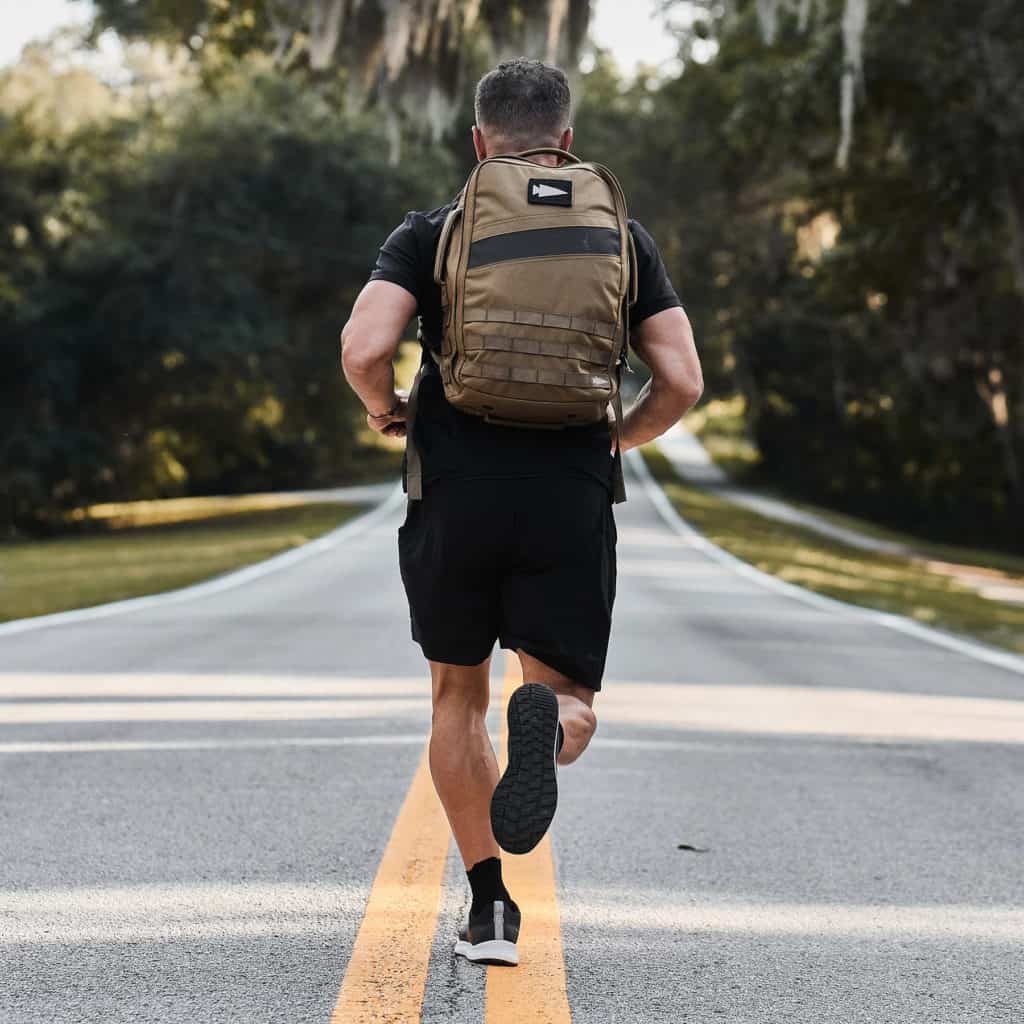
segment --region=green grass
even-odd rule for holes
[[[1024,557],[985,549],[927,541],[915,536],[867,520],[803,501],[786,498],[787,503],[798,509],[812,513],[835,525],[854,530],[871,537],[904,545],[921,557],[953,564],[991,569],[1024,579]]]
[[[796,508],[812,513],[834,524],[879,539],[901,544],[926,558],[962,565],[988,568],[1024,578],[1024,557],[998,551],[928,541],[911,534],[791,496],[755,474],[762,459],[748,432],[746,404],[742,394],[727,398],[708,401],[686,415],[683,422],[700,440],[716,464],[724,470],[731,481],[763,495],[777,498]]]
[[[766,572],[810,590],[857,605],[904,615],[923,623],[968,635],[993,645],[1024,654],[1024,607],[987,599],[944,573],[933,572],[910,558],[866,552],[828,539],[803,528],[777,522],[734,504],[724,498],[683,483],[660,451],[653,444],[642,450],[647,464],[679,512],[691,525],[723,549]]]
[[[360,511],[357,506],[337,504],[282,505],[278,507],[253,507],[254,499],[266,503],[266,496],[253,496],[247,505],[245,499],[192,499],[199,503],[192,520],[132,526],[49,540],[18,542],[0,545],[0,621],[84,607],[178,588],[261,560],[304,543],[331,530]],[[153,503],[144,503],[149,520],[160,515]],[[168,516],[178,517],[183,513],[180,507],[165,509]]]

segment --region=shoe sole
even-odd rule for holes
[[[454,951],[456,955],[460,955],[475,963],[509,966],[517,966],[519,961],[516,944],[507,940],[489,940],[474,944],[461,940],[455,944]]]
[[[510,698],[507,712],[508,732],[508,766],[494,792],[490,807],[492,831],[500,847],[510,853],[524,855],[536,846],[549,828],[557,806],[557,778],[555,760],[558,719],[558,702],[554,691],[546,685],[531,683],[519,687]]]

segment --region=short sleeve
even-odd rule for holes
[[[644,227],[637,221],[631,220],[629,224],[636,250],[637,262],[638,291],[637,300],[630,310],[630,323],[634,326],[659,312],[682,304],[669,278],[654,240]]]
[[[370,276],[371,281],[383,280],[399,285],[411,293],[417,300],[418,305],[422,305],[421,286],[422,262],[418,234],[415,227],[414,214],[410,213],[405,218],[402,224],[395,228],[381,247],[373,270]]]

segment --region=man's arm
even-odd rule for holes
[[[387,280],[370,281],[361,291],[353,307],[350,317],[341,334],[342,364],[346,378],[366,408],[368,425],[376,431],[392,436],[405,436],[406,396],[395,391],[393,361],[406,326],[416,312],[417,302],[414,296],[404,288]]]
[[[682,415],[698,401],[703,391],[703,378],[690,323],[682,308],[676,306],[661,311],[643,320],[634,331],[632,341],[634,348],[651,370],[651,377],[641,390],[637,400],[625,415],[620,441],[623,452],[640,446],[660,436],[680,419]]]

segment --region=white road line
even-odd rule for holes
[[[634,771],[650,778],[651,763],[644,759],[636,769],[627,768],[621,752],[640,754],[650,751],[684,751],[733,757],[738,753],[747,757],[755,751],[790,757],[797,760],[807,755],[819,755],[830,758],[844,756],[877,757],[882,747],[886,758],[897,756],[919,759],[923,754],[919,745],[907,746],[906,741],[881,739],[877,737],[851,737],[847,743],[837,743],[834,738],[827,741],[804,739],[797,745],[768,741],[745,734],[742,739],[686,740],[662,740],[637,737],[627,738],[595,738],[588,746],[588,751],[593,750],[615,752],[615,772]]]
[[[312,541],[241,569],[218,576],[212,579],[175,590],[73,610],[11,621],[0,625],[0,637],[68,624],[74,624],[210,596],[251,582],[287,568],[331,549],[365,532],[390,514],[404,499],[401,487],[397,487],[386,500],[354,519]]]
[[[48,741],[0,743],[0,755],[54,753],[98,753],[152,751],[197,751],[235,749],[255,749],[297,747],[327,747],[423,744],[423,733],[409,734],[387,734],[344,737],[284,737],[253,739],[208,738],[204,739],[119,741]]]
[[[260,698],[349,697],[381,698],[392,697],[421,697],[429,695],[429,680],[413,677],[356,677],[291,675],[286,673],[222,675],[195,673],[62,673],[16,672],[0,673],[0,715],[5,700],[23,699],[39,701],[55,698],[93,699],[101,697],[142,699],[200,697]]]
[[[316,934],[335,935],[346,930],[366,899],[365,889],[354,885],[219,881],[215,883],[168,883],[113,887],[102,886],[24,891],[0,891],[0,945],[165,942],[197,939],[275,935],[298,936]]]
[[[828,936],[861,937],[876,943],[891,943],[903,939],[972,939],[1018,946],[1024,930],[1024,910],[1020,906],[960,904],[925,905],[817,903],[797,903],[750,899],[724,902],[666,901],[664,890],[621,890],[611,897],[606,890],[579,889],[571,891],[562,912],[564,920],[574,925],[643,932],[649,941],[657,942],[657,932],[804,936],[812,943]]]
[[[730,735],[834,737],[852,740],[934,743],[957,742],[1024,744],[1024,702],[1016,699],[951,696],[811,685],[647,683],[631,681],[629,685],[601,690],[601,720],[613,724]]]
[[[265,721],[388,718],[429,715],[430,698],[428,694],[417,698],[397,697],[384,700],[353,698],[331,700],[314,698],[293,700],[275,699],[129,701],[101,701],[83,702],[61,701],[35,702],[11,702],[0,705],[0,725],[100,722]]]
[[[1024,658],[945,633],[898,615],[867,609],[818,594],[772,576],[737,558],[714,544],[697,531],[681,517],[661,487],[654,479],[640,453],[634,449],[626,454],[631,466],[640,479],[645,491],[666,524],[678,534],[688,539],[708,557],[755,584],[807,605],[828,612],[857,617],[868,623],[879,625],[998,668],[1024,676]]]

